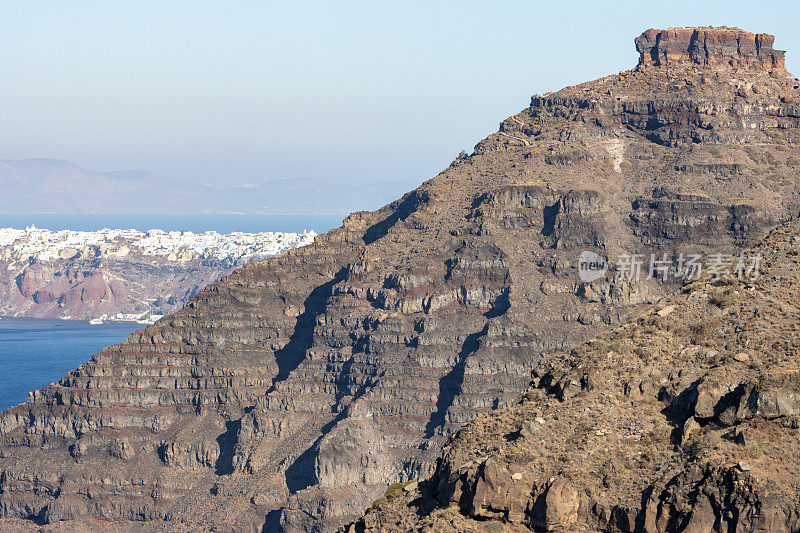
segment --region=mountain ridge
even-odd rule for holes
[[[283,214],[347,214],[353,210],[382,205],[415,183],[411,180],[330,183],[314,178],[290,179],[280,178],[254,184],[222,186],[175,178],[154,172],[133,170],[94,172],[62,159],[34,158],[19,160],[0,160],[0,185],[5,193],[0,202],[0,213],[95,214],[202,214],[206,213]]]

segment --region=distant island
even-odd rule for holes
[[[353,211],[381,207],[418,183],[408,180],[329,183],[315,178],[272,179],[257,183],[222,186],[175,178],[147,171],[126,171],[94,172],[64,160],[36,158],[20,160],[0,160],[0,213],[106,214],[348,214]]]
[[[288,249],[312,243],[316,235],[313,231],[298,233],[275,232],[222,234],[212,231],[201,233],[154,230],[144,232],[130,229],[106,229],[98,231],[56,231],[29,227],[25,229],[0,228],[0,316],[77,319],[138,321],[148,323],[180,307],[202,288],[247,262],[277,255]]]

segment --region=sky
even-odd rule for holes
[[[648,27],[727,25],[776,35],[775,48],[787,50],[787,68],[800,72],[800,35],[796,29],[800,7],[792,2],[687,2],[507,1],[503,2],[251,1],[21,1],[4,2],[0,26],[0,69],[0,160],[39,157],[66,159],[92,170],[146,170],[220,185],[254,183],[279,178],[314,178],[332,182],[425,180],[440,172],[464,148],[468,153],[479,140],[497,129],[500,120],[528,106],[531,94],[547,92],[633,67],[638,59],[632,40]]]

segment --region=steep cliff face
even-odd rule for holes
[[[732,253],[771,226],[797,215],[800,166],[794,146],[800,135],[800,84],[790,74],[759,61],[730,62],[673,61],[650,65],[532,99],[529,105],[435,178],[378,211],[352,213],[343,226],[284,256],[248,265],[208,287],[180,311],[106,349],[56,384],[31,394],[28,402],[0,414],[0,515],[52,522],[69,519],[90,528],[93,519],[145,522],[148,528],[250,530],[328,530],[356,517],[392,482],[426,477],[433,473],[444,442],[460,425],[514,400],[529,385],[531,372],[547,356],[569,349],[609,328],[676,285],[644,278],[638,282],[606,276],[589,283],[578,277],[578,254],[589,249],[615,261],[622,254]],[[706,34],[726,42],[731,31],[705,29]]]
[[[429,480],[394,488],[347,531],[589,531],[657,533],[671,531],[799,531],[800,527],[800,391],[797,327],[800,296],[800,223],[782,225],[756,244],[753,253],[762,255],[765,267],[756,281],[739,281],[737,276],[702,279],[685,285],[678,295],[667,297],[620,327],[568,352],[552,355],[534,373],[531,384],[515,404],[469,423],[447,444],[436,474]]]
[[[688,62],[705,66],[715,66],[726,65],[780,72],[785,72],[784,51],[773,49],[774,37],[768,34],[755,34],[735,28],[717,27],[703,27],[699,28],[671,28],[664,30],[649,29],[635,40],[637,50],[640,54],[639,68],[652,65],[661,67]]]
[[[183,263],[127,258],[100,262],[96,260],[62,260],[32,263],[6,271],[0,277],[0,315],[43,318],[89,319],[121,313],[146,318],[151,314],[162,315],[179,308],[204,286],[215,281],[233,269],[232,261],[197,260]]]

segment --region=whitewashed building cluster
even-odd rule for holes
[[[104,229],[96,231],[76,231],[70,230],[52,231],[31,226],[24,229],[0,228],[0,259],[49,261],[85,257],[124,257],[134,252],[147,256],[154,256],[171,261],[185,262],[200,258],[221,260],[248,261],[277,255],[288,249],[312,243],[316,235],[312,230],[301,233],[275,232],[251,233],[234,232],[226,235],[211,231],[200,233],[152,229],[145,232],[129,229]]]

